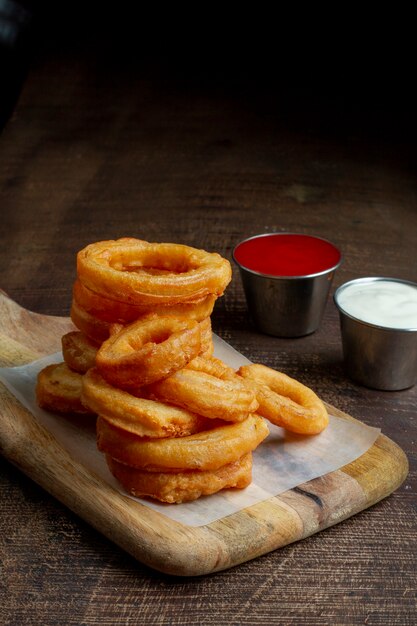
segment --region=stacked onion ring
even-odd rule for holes
[[[133,495],[150,497],[168,503],[184,502],[228,488],[245,488],[251,481],[252,453],[269,433],[265,419],[290,430],[307,434],[317,433],[326,426],[328,418],[323,404],[311,390],[280,373],[260,365],[245,366],[236,372],[214,356],[210,316],[216,300],[223,292],[231,278],[230,263],[217,254],[177,244],[151,243],[136,239],[125,238],[91,244],[77,254],[77,278],[74,285],[71,317],[78,330],[62,336],[63,363],[46,368],[39,374],[37,386],[38,403],[44,408],[63,413],[93,414],[97,416],[97,446],[105,455],[110,470],[126,490]]]
[[[253,414],[258,405],[254,392],[247,387],[232,369],[210,355],[211,329],[206,320],[199,322],[183,318],[149,315],[129,325],[118,327],[96,352],[96,366],[90,369],[83,378],[82,402],[98,414],[97,429],[98,448],[105,453],[109,468],[126,490],[133,495],[150,497],[169,503],[189,501],[225,488],[243,488],[251,482],[252,452],[269,433],[264,418]],[[182,375],[186,378],[181,389],[174,390],[168,401],[158,393],[157,385],[174,383]],[[194,403],[190,403],[190,377],[204,378],[194,393]],[[207,389],[207,379],[211,379],[211,387]]]
[[[50,368],[40,376],[37,385],[37,393],[42,407],[54,411],[80,413],[88,412],[80,400],[81,376],[94,366],[97,352],[102,343],[122,330],[124,326],[153,315],[178,319],[176,323],[187,323],[194,328],[197,322],[200,327],[200,339],[195,338],[198,333],[194,331],[194,342],[199,341],[201,350],[196,351],[190,350],[194,356],[198,354],[211,355],[213,350],[210,317],[216,300],[223,292],[231,277],[231,270],[229,262],[216,253],[210,253],[183,245],[151,243],[132,238],[126,238],[118,240],[98,242],[89,245],[77,254],[77,278],[74,284],[71,311],[71,318],[78,331],[69,333],[62,338],[62,350],[66,368]]]
[[[251,482],[252,452],[268,432],[263,418],[250,414],[258,405],[254,393],[246,388],[232,370],[214,358],[210,316],[217,298],[221,296],[231,277],[230,263],[219,255],[181,245],[149,243],[131,238],[92,243],[77,254],[77,278],[74,285],[71,317],[78,330],[64,335],[61,342],[65,363],[46,368],[39,374],[37,388],[38,401],[43,408],[64,413],[92,413],[99,416],[97,422],[98,447],[105,453],[110,470],[130,493],[154,498],[167,502],[183,502],[230,487],[243,488]],[[229,392],[218,410],[192,410],[183,403],[161,401],[150,387],[184,371],[186,376],[208,377],[222,388],[219,393]],[[227,406],[227,402],[239,402],[238,408]],[[187,384],[181,393],[187,394]]]

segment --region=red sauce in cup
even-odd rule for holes
[[[341,253],[334,245],[323,239],[309,235],[277,233],[256,236],[242,242],[234,249],[234,258],[237,263],[249,270],[262,274],[279,277],[288,276],[306,276],[323,272],[335,267],[341,262]]]

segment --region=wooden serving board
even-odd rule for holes
[[[341,521],[366,508],[392,493],[404,480],[408,471],[407,458],[401,449],[386,436],[380,435],[373,446],[360,458],[339,470],[308,482],[275,497],[205,526],[197,527],[184,526],[121,494],[92,473],[68,454],[51,434],[47,432],[0,382],[0,449],[3,455],[26,474],[90,524],[140,561],[165,573],[190,576],[205,574],[226,569],[311,535]],[[59,350],[61,336],[73,328],[69,319],[40,315],[24,309],[0,292],[0,366],[20,365]],[[348,417],[333,407],[328,407],[333,414]]]

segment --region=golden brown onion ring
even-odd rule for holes
[[[199,323],[200,330],[201,342],[200,354],[209,357],[213,354],[214,348],[213,340],[212,335],[212,331],[211,320],[209,316]]]
[[[131,304],[172,304],[198,300],[210,294],[220,296],[231,279],[231,268],[229,262],[216,253],[210,253],[184,245],[169,243],[150,243],[132,238],[125,238],[90,244],[77,254],[77,272],[80,279],[90,289],[110,298]]]
[[[103,343],[96,356],[96,365],[103,377],[114,386],[126,389],[138,388],[142,385],[146,385],[167,376],[186,365],[189,361],[199,354],[201,347],[201,335],[199,323],[193,320],[170,317],[161,317],[156,315],[144,318],[125,327],[111,336],[108,340]]]
[[[250,415],[247,419],[239,423],[223,425],[185,437],[175,438],[145,439],[115,428],[106,421],[99,418],[97,424],[98,448],[124,464],[137,468],[157,470],[173,469],[178,470],[190,469],[207,470],[214,470],[224,465],[235,461],[244,454],[253,451],[269,433],[265,420],[258,415]]]
[[[105,456],[110,470],[127,492],[136,497],[146,496],[171,504],[192,501],[202,496],[210,495],[226,488],[234,488],[243,489],[250,484],[252,477],[252,456],[250,452],[233,463],[225,465],[216,470],[202,471],[190,471],[174,473],[170,472],[150,472],[129,467],[111,458],[109,454]]]
[[[77,301],[73,299],[70,314],[73,323],[81,332],[88,336],[91,340],[101,344],[104,341],[109,337],[109,332],[110,324],[93,316],[84,309]]]
[[[212,333],[211,320],[210,318],[204,318],[199,324],[200,329],[201,341],[200,355],[209,358],[211,358],[214,348],[213,337]],[[126,326],[120,323],[112,323],[109,327],[109,336],[112,336],[120,332]],[[157,314],[152,314],[145,317],[150,317],[150,315],[154,315],[157,316]],[[138,322],[141,320],[137,320]]]
[[[232,368],[216,357],[200,355],[187,364],[186,368],[206,373],[220,379],[226,380],[231,379],[236,379],[236,373]]]
[[[185,408],[191,411],[210,418],[216,418],[234,422],[244,421],[250,413],[254,413],[259,408],[254,392],[247,387],[237,375],[233,378],[226,380],[204,372],[186,368],[176,372],[167,378],[159,381],[149,386],[147,392],[157,399]]]
[[[327,427],[329,420],[328,413],[323,403],[310,388],[282,373],[260,364],[254,364],[240,367],[238,373],[255,393],[259,404],[258,413],[273,423],[295,433],[311,435],[319,433]]]
[[[155,313],[163,316],[170,315],[177,317],[186,317],[197,321],[201,321],[211,315],[216,299],[215,294],[210,294],[195,301],[175,304],[171,305],[167,304],[141,305],[128,304],[99,294],[85,286],[79,279],[74,283],[73,292],[73,297],[80,306],[91,315],[99,319],[109,323],[118,322],[124,324],[130,323],[151,313]]]
[[[91,368],[83,378],[82,402],[112,425],[118,428],[142,437],[156,438],[161,437],[180,437],[190,435],[209,427],[209,420],[185,410],[155,401],[134,396],[129,393],[111,386],[102,378],[96,368]]]
[[[99,345],[91,340],[81,332],[74,331],[66,334],[61,338],[63,356],[65,362],[71,370],[83,374],[95,365],[95,359]]]
[[[37,402],[40,407],[49,411],[67,414],[75,413],[80,414],[94,414],[91,410],[83,405],[81,401],[82,379],[82,375],[69,369],[65,363],[61,363],[48,366],[39,372],[37,380],[36,392]]]

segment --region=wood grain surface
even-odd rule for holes
[[[290,84],[281,78],[282,59],[273,58],[267,69],[261,57],[248,68],[239,63],[239,56],[229,57],[228,63],[210,62],[207,54],[199,66],[199,54],[152,56],[156,46],[137,52],[135,46],[116,48],[111,36],[96,40],[87,29],[82,35],[69,28],[66,36],[44,44],[42,54],[35,59],[16,108],[0,139],[0,285],[15,301],[36,313],[68,316],[76,251],[92,240],[130,235],[156,241],[178,241],[217,251],[231,259],[232,248],[240,239],[259,232],[294,231],[319,235],[333,241],[343,251],[344,265],[337,271],[333,288],[356,276],[385,275],[417,280],[417,206],[415,119],[401,89],[386,80],[365,92],[352,78],[335,92],[330,71],[318,85],[301,70]],[[405,450],[411,466],[408,478],[393,495],[369,509],[321,533],[221,573],[191,579],[166,576],[139,564],[2,458],[0,480],[1,505],[0,525],[1,575],[0,622],[7,624],[205,624],[369,625],[410,626],[416,622],[415,566],[416,560],[416,387],[400,392],[381,392],[358,386],[344,375],[337,312],[330,300],[320,329],[312,335],[298,340],[273,339],[255,332],[249,321],[237,271],[213,318],[214,331],[249,358],[279,368],[314,388],[329,403],[382,430]]]

